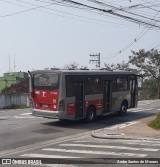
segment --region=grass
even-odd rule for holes
[[[159,130],[160,130],[160,113],[158,113],[155,119],[148,123],[148,126],[154,129]]]

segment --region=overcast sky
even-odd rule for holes
[[[10,58],[10,71],[24,71],[56,67],[64,67],[64,65],[74,62],[78,63],[81,66],[87,66],[92,69],[95,65],[88,64],[90,59],[89,55],[99,53],[101,54],[101,67],[103,67],[104,63],[119,63],[123,61],[127,62],[132,50],[137,51],[144,48],[144,49],[148,50],[157,45],[160,44],[159,30],[152,29],[146,31],[142,37],[124,52],[117,54],[120,50],[122,50],[133,41],[134,41],[138,34],[145,30],[145,27],[131,22],[113,17],[109,15],[91,11],[82,10],[75,8],[50,4],[47,8],[37,6],[46,6],[48,1],[26,0],[21,1],[17,0],[0,0],[0,55],[1,59],[0,64],[0,75],[9,71],[9,56]],[[110,1],[104,0],[112,5],[121,6],[130,6],[138,3],[142,3],[142,1],[130,2],[130,0],[114,0]],[[14,69],[14,56],[15,58],[15,63],[16,67]],[[136,9],[132,11],[136,13]],[[36,9],[30,9],[38,7]],[[158,18],[159,13],[157,15]]]

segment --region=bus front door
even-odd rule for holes
[[[104,81],[103,84],[103,97],[104,107],[103,114],[107,113],[111,111],[111,86],[110,81]]]
[[[75,109],[75,119],[78,119],[83,118],[83,113],[84,109],[83,111],[84,107],[83,108],[84,104],[84,94],[83,92],[84,88],[83,84],[84,86],[83,82],[79,81],[75,82],[75,88],[74,86],[75,90],[75,102],[76,106]]]

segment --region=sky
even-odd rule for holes
[[[121,63],[123,61],[127,62],[130,55],[132,55],[131,50],[136,51],[143,49],[148,50],[160,44],[159,29],[148,29],[148,27],[125,20],[100,12],[95,12],[92,10],[87,10],[51,4],[47,4],[52,2],[51,0],[44,0],[40,1],[36,0],[0,0],[0,55],[1,59],[0,64],[0,73],[1,77],[5,72],[23,71],[25,72],[40,69],[57,67],[62,68],[67,64],[75,62],[79,64],[79,66],[86,66],[90,68],[95,68],[95,64],[90,64],[89,61],[91,59],[89,55],[100,53],[101,57],[101,67],[104,67],[104,63],[111,64]],[[141,3],[152,2],[148,0],[144,1],[140,0],[135,1],[125,0],[99,0],[120,7],[121,5],[126,7]],[[145,30],[146,31],[133,45],[120,54],[117,54],[133,41],[135,41],[136,37]],[[153,13],[146,13],[146,16],[153,15]],[[157,13],[156,17],[159,18],[160,13]],[[136,13],[136,9],[131,11]],[[153,3],[158,1],[151,0]],[[145,11],[141,11],[142,15]],[[43,7],[47,5],[46,8]],[[157,9],[158,11],[158,4]]]

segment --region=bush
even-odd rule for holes
[[[160,113],[158,113],[155,119],[148,123],[148,126],[152,127],[150,128],[159,129],[160,131]]]

